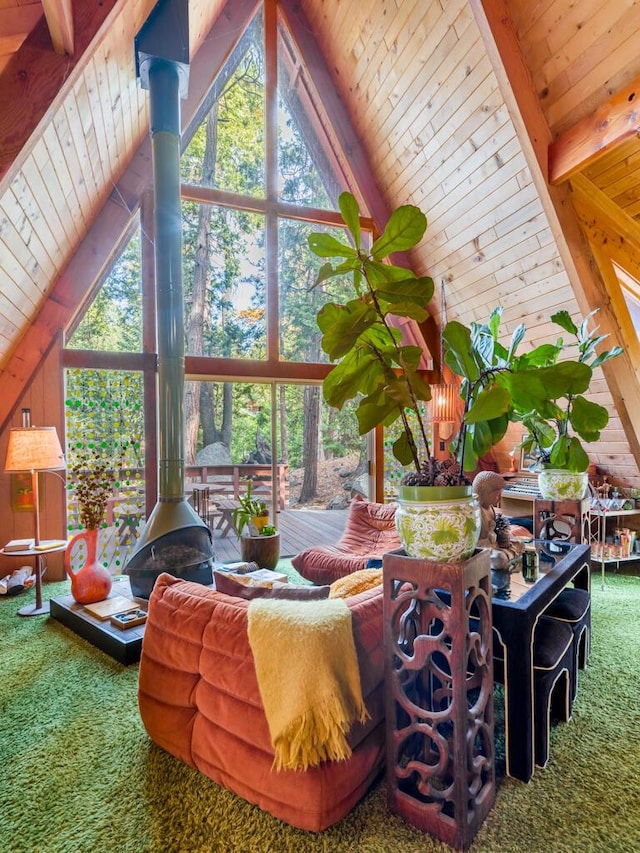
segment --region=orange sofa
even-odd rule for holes
[[[385,552],[397,550],[402,547],[395,526],[396,505],[371,502],[355,498],[350,505],[344,532],[335,546],[312,547],[296,555],[292,560],[292,564],[301,576],[315,584],[329,584],[342,577],[367,567],[368,560],[381,559]]]
[[[272,771],[274,756],[247,635],[247,610],[249,601],[164,574],[156,582],[150,600],[139,672],[139,707],[143,723],[152,740],[179,759],[195,767],[221,785],[293,826],[318,832],[344,817],[363,796],[383,768],[385,747],[383,677],[382,586],[348,598],[363,695],[371,719],[353,726],[348,739],[353,752],[349,759],[339,762],[327,761],[303,771]]]

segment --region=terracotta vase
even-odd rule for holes
[[[71,581],[71,593],[76,602],[83,604],[88,604],[103,600],[109,595],[112,585],[112,577],[109,571],[97,561],[98,529],[90,529],[80,532],[71,539],[65,552],[64,563],[66,572]],[[84,566],[74,571],[71,566],[71,556],[79,542],[84,542],[86,552]]]

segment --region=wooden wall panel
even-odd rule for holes
[[[506,0],[524,56],[552,132],[557,135],[589,114],[609,97],[640,74],[640,53],[637,48],[640,35],[640,17],[636,3],[631,0],[580,0],[570,3],[547,0],[532,5],[528,0]]]

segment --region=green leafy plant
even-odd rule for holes
[[[352,242],[343,242],[325,233],[312,233],[309,238],[310,251],[322,258],[339,259],[325,262],[318,273],[316,287],[336,276],[350,276],[354,296],[343,304],[330,301],[318,312],[317,321],[322,334],[322,348],[336,365],[322,383],[326,403],[340,410],[348,400],[357,400],[356,415],[361,436],[379,425],[387,427],[400,418],[402,429],[391,450],[400,464],[414,466],[401,480],[405,485],[458,485],[470,482],[464,473],[476,470],[479,459],[504,437],[510,422],[521,420],[530,436],[523,445],[527,452],[536,452],[541,461],[573,471],[585,470],[589,461],[581,441],[596,441],[608,420],[607,410],[583,397],[592,379],[593,369],[621,352],[618,346],[597,356],[596,349],[606,337],[588,329],[589,314],[577,327],[565,310],[552,316],[552,321],[575,337],[575,342],[565,343],[562,338],[519,354],[527,329],[523,323],[516,328],[506,346],[499,341],[502,308],[493,309],[487,323],[448,322],[443,331],[444,361],[459,378],[463,409],[459,431],[450,446],[451,459],[437,460],[431,456],[422,406],[432,395],[420,372],[421,347],[403,344],[399,326],[405,318],[421,323],[429,316],[427,307],[434,290],[432,279],[390,262],[389,256],[412,248],[422,239],[428,223],[424,214],[416,206],[405,205],[393,212],[381,236],[367,250],[362,244],[358,203],[350,193],[342,193],[338,203]],[[560,360],[574,345],[578,348],[578,359]]]
[[[379,425],[388,426],[400,419],[402,427],[400,436],[392,445],[392,453],[401,464],[414,466],[401,480],[404,485],[458,485],[470,483],[464,472],[474,470],[479,457],[503,436],[508,423],[509,398],[506,392],[496,386],[492,371],[485,371],[485,353],[468,354],[462,351],[462,336],[470,346],[472,332],[460,324],[451,327],[450,346],[458,374],[467,377],[462,428],[451,458],[440,461],[432,458],[421,404],[431,399],[431,390],[420,374],[421,347],[403,344],[399,324],[405,317],[421,323],[429,316],[427,306],[433,295],[433,279],[386,261],[392,253],[409,250],[422,239],[428,224],[425,216],[416,206],[403,206],[393,212],[382,234],[367,251],[362,245],[359,208],[352,194],[342,193],[339,200],[340,211],[352,238],[352,244],[342,242],[327,234],[315,233],[309,236],[309,247],[319,257],[343,259],[338,263],[325,262],[318,273],[316,286],[334,276],[351,275],[354,297],[344,304],[329,302],[319,312],[317,321],[322,333],[322,348],[336,364],[323,383],[324,398],[329,404],[339,409],[349,400],[358,399],[356,412],[360,435]],[[488,429],[482,429],[478,424],[488,419],[493,422]],[[465,436],[472,423],[472,439],[467,446]],[[420,443],[425,450],[423,460],[419,451]]]
[[[239,497],[239,505],[234,509],[232,517],[233,525],[238,536],[241,536],[244,528],[251,525],[254,518],[268,517],[268,511],[266,503],[262,500],[253,497],[252,492],[252,484],[251,480],[247,480],[247,490],[246,495]]]
[[[583,395],[589,388],[594,368],[621,353],[621,347],[615,347],[598,355],[595,348],[608,337],[588,330],[588,322],[596,312],[591,312],[577,327],[566,310],[556,313],[550,320],[575,337],[575,341],[566,343],[561,336],[552,344],[546,343],[519,355],[518,348],[525,338],[526,327],[523,323],[514,330],[507,348],[499,342],[502,308],[495,308],[487,324],[474,323],[467,327],[455,321],[447,324],[444,331],[445,360],[453,372],[461,377],[461,395],[465,401],[464,421],[454,449],[464,461],[464,470],[476,468],[478,459],[503,437],[510,421],[521,421],[529,435],[521,445],[527,453],[535,455],[540,463],[575,472],[585,471],[590,461],[582,443],[596,441],[609,419],[605,407],[587,400]],[[560,359],[577,346],[578,359]]]
[[[624,352],[618,345],[597,355],[596,348],[609,336],[598,334],[599,326],[589,331],[588,324],[597,311],[590,312],[577,327],[567,311],[560,311],[551,317],[552,321],[574,337],[574,341],[561,346],[563,351],[577,348],[578,360],[559,362],[540,371],[521,371],[510,385],[516,416],[526,428],[527,436],[522,445],[525,451],[536,455],[540,464],[576,472],[585,471],[590,463],[583,442],[596,442],[609,419],[608,409],[584,397],[589,388],[594,368]]]

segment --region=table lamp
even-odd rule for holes
[[[31,473],[35,521],[34,549],[36,553],[41,544],[39,508],[38,473],[42,471],[53,471],[65,469],[64,456],[55,427],[36,427],[30,425],[29,410],[23,410],[23,427],[13,427],[10,432],[5,467],[7,473]],[[36,554],[36,604],[34,609],[18,611],[23,615],[38,615],[48,612],[48,607],[42,607],[42,579],[40,554]]]

